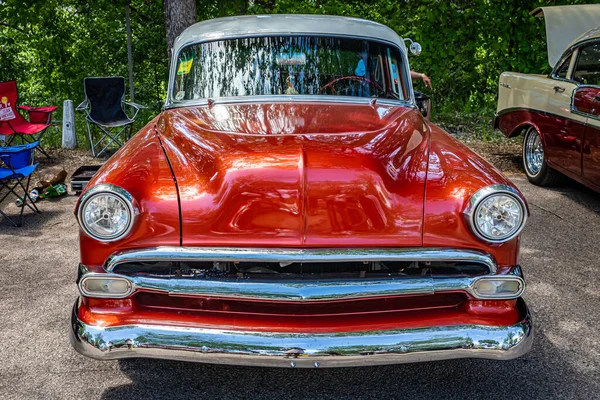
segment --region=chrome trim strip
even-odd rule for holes
[[[87,297],[122,298],[127,297],[139,290],[157,292],[173,295],[185,295],[252,300],[265,300],[291,302],[327,301],[410,295],[430,295],[437,292],[452,291],[464,291],[479,299],[515,299],[522,295],[525,285],[522,278],[512,275],[491,275],[472,277],[435,277],[427,276],[380,279],[329,280],[319,281],[279,281],[275,282],[252,280],[220,280],[185,278],[163,278],[140,275],[128,276],[109,273],[89,273],[79,282],[80,294]],[[122,295],[94,295],[85,290],[84,283],[87,279],[97,279],[108,278],[126,280],[130,283],[130,292]],[[513,280],[519,282],[519,291],[513,294],[481,295],[476,291],[476,283],[483,279],[494,280]]]
[[[78,319],[78,302],[74,306],[71,318],[70,341],[75,350],[85,356],[100,360],[109,360],[140,357],[222,364],[254,366],[311,368],[320,367],[344,367],[394,364],[463,358],[478,358],[500,360],[508,360],[522,356],[530,350],[533,342],[532,321],[524,301],[519,299],[522,320],[514,325],[506,326],[468,325],[440,326],[421,328],[322,334],[236,331],[217,329],[151,325],[130,325],[107,327],[89,325]]]
[[[497,270],[496,260],[489,254],[481,251],[471,250],[436,248],[381,248],[345,249],[341,248],[319,249],[267,248],[190,247],[161,246],[163,247],[149,248],[120,252],[109,257],[105,265],[105,270],[111,273],[118,264],[131,262],[168,261],[209,261],[232,262],[281,262],[285,263],[300,262],[304,263],[327,262],[361,262],[387,261],[475,262],[487,265],[491,274],[495,274]]]
[[[250,96],[228,97],[222,97],[211,99],[211,104],[215,105],[222,104],[267,103],[296,103],[300,102],[317,103],[329,103],[356,104],[367,105],[372,104],[374,100],[376,105],[397,106],[402,106],[412,108],[417,108],[416,103],[408,100],[399,100],[384,98],[370,98],[347,96],[317,95],[254,95]],[[171,109],[198,106],[206,106],[210,103],[207,98],[200,98],[202,99],[181,101],[170,103],[164,106],[164,109]]]

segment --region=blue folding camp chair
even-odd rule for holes
[[[29,192],[29,187],[31,176],[38,164],[33,164],[33,157],[34,149],[38,146],[39,142],[35,142],[16,146],[0,147],[0,205],[12,192],[22,203],[18,224],[0,209],[0,214],[10,221],[16,227],[22,226],[25,207],[29,208],[35,213],[39,214],[40,212],[31,198]],[[17,192],[19,188],[23,191],[23,195],[19,195]]]

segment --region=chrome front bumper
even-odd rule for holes
[[[500,360],[509,360],[527,353],[532,346],[533,336],[531,318],[523,299],[518,299],[522,317],[519,323],[509,326],[461,325],[379,331],[318,334],[239,331],[154,325],[132,325],[105,327],[88,325],[78,319],[78,303],[74,305],[71,323],[70,340],[74,348],[83,355],[100,360],[109,360],[142,357],[222,364],[275,367],[300,367],[304,368],[366,366],[417,362],[461,358],[480,358]]]

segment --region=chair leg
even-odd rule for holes
[[[107,135],[109,138],[114,139],[112,135],[109,133],[111,133],[113,128],[108,128],[106,131],[102,126],[98,126],[98,129],[102,132],[101,136],[95,144],[94,146],[96,147],[105,146],[98,152],[97,153],[97,157],[100,157],[106,150],[110,145],[113,141],[108,141],[108,144],[104,145],[104,141]]]
[[[36,146],[36,150],[43,154],[46,158],[51,160],[54,158],[53,157],[49,155],[42,145],[41,142],[42,137],[45,132],[45,129],[44,131],[40,133],[37,137],[33,138],[32,141],[39,141],[39,143],[37,147]]]
[[[99,157],[105,153],[111,145],[115,144],[119,147],[122,147],[125,142],[130,138],[133,124],[116,127],[105,127],[101,125],[95,124],[91,127],[89,121],[87,123],[88,134],[92,151],[92,155],[95,157]],[[100,138],[94,142],[94,129],[100,129]],[[113,130],[118,128],[122,128],[118,132],[113,134]],[[102,149],[98,150],[102,145]]]
[[[9,191],[1,197],[3,198],[0,198],[0,205],[4,199],[12,192],[11,189],[8,184],[8,181],[1,181],[0,184],[0,194],[2,193],[2,189],[6,187]],[[17,223],[1,210],[0,211],[0,215],[1,215],[11,223],[14,227],[18,227]]]
[[[108,136],[110,139],[106,145],[102,149],[98,154],[99,155],[105,152],[112,143],[116,143],[120,149],[124,144],[119,140],[122,135],[127,131],[128,126],[122,127],[117,133],[113,135],[112,132],[114,128],[109,128],[106,130],[99,126],[99,127],[104,134],[103,137],[96,143],[98,144],[105,138]]]
[[[9,216],[0,210],[0,215],[1,215],[6,219],[15,227],[19,227],[19,225],[12,220]]]
[[[25,206],[29,207],[34,213],[39,214],[41,213],[35,204],[29,193],[29,188],[31,176],[30,174],[27,179],[27,182],[25,187],[23,186],[22,181],[23,179],[18,180],[18,183],[24,191],[24,197],[22,198],[23,204],[23,208],[24,210]],[[28,204],[27,199],[29,199],[29,203]]]
[[[22,199],[21,198],[15,191],[15,190],[19,184],[19,183],[18,179],[16,183],[11,187],[9,186],[8,181],[3,182],[3,184],[2,188],[6,187],[8,190],[0,199],[0,205],[11,193],[14,194],[18,199]],[[16,227],[18,227],[22,225],[22,212],[24,210],[21,210],[21,225],[19,224],[18,224],[5,213],[0,210],[0,214],[6,218],[10,223]]]
[[[12,146],[11,145],[16,138],[17,135],[13,134],[8,136],[9,137],[6,141],[6,145],[8,146]]]
[[[96,157],[95,149],[92,132],[94,128],[90,128],[90,123],[87,119],[86,121],[86,125],[89,139],[92,153],[93,158],[94,157]]]
[[[102,149],[99,153],[99,155],[105,152],[112,143],[117,143],[118,147],[122,147],[123,144],[118,140],[118,138],[123,132],[125,128],[121,129],[117,134],[113,136],[111,133],[114,128],[110,128],[107,130],[105,130],[101,128],[101,129],[104,133],[104,134],[101,140],[107,136],[111,139],[108,142]]]
[[[27,135],[22,135],[21,139],[23,143],[31,143],[37,141],[39,141],[39,143],[37,147],[36,146],[36,150],[43,154],[46,158],[51,160],[53,159],[46,151],[43,147],[42,148],[41,141],[42,137],[46,130],[45,130],[41,132],[36,136],[31,135],[31,137],[25,136]]]
[[[22,204],[19,219],[19,226],[23,226],[23,216],[26,205],[27,198],[27,194],[26,189],[24,189],[25,191],[23,198],[20,200],[22,200]],[[22,189],[23,187],[23,186],[20,179],[18,181],[20,185]],[[28,188],[29,183],[29,179],[28,178],[27,184],[27,188]]]
[[[21,210],[19,214],[19,223],[17,223],[0,210],[0,214],[1,214],[12,223],[15,227],[19,227],[23,225],[23,217],[25,208],[27,207],[37,214],[41,213],[35,204],[29,193],[29,189],[31,177],[29,174],[25,186],[23,183],[24,178],[16,179],[16,183],[12,187],[6,182],[3,183],[3,187],[5,187],[9,190],[0,199],[0,203],[6,199],[11,193],[17,197],[22,203]],[[23,196],[21,196],[17,193],[15,189],[20,186],[20,187],[24,192]]]
[[[18,185],[18,183],[15,183],[12,188],[8,185],[8,182],[7,182],[3,184],[8,190],[6,194],[0,198],[0,204],[3,201],[12,193],[16,195],[16,194],[14,191],[14,190]],[[18,195],[16,196],[20,198]]]

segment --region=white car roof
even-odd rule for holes
[[[573,41],[568,47],[569,48],[574,45],[583,41],[600,38],[600,21],[598,21],[599,25],[599,26],[586,32]]]
[[[548,63],[553,67],[558,62],[565,51],[573,45],[583,40],[590,39],[599,35],[596,31],[596,36],[588,37],[589,31],[600,26],[600,4],[590,4],[586,5],[578,5],[560,6],[540,7],[533,10],[530,14],[545,19],[548,54]]]
[[[391,42],[406,51],[404,41],[393,30],[386,26],[375,22],[356,18],[321,15],[252,15],[220,18],[200,22],[190,26],[176,39],[173,48],[173,54],[178,54],[181,48],[192,43],[217,40],[238,37],[287,35],[293,34],[350,36]]]

